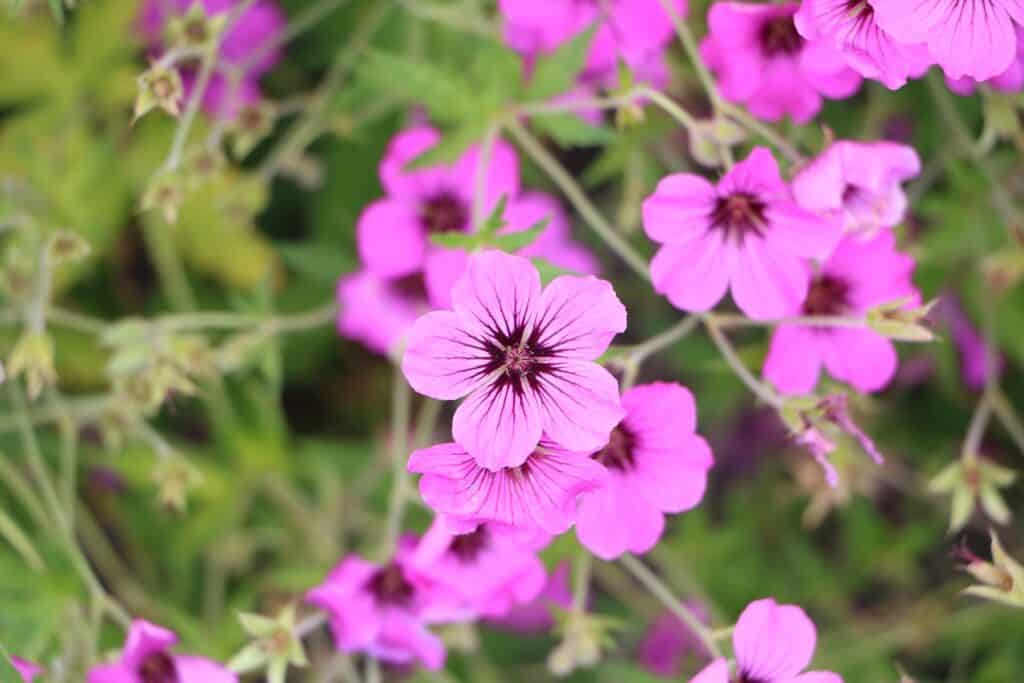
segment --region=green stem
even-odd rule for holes
[[[996,387],[989,395],[989,401],[995,413],[1021,453],[1024,454],[1024,424],[1008,400],[1005,394],[1000,388]]]
[[[574,580],[574,588],[572,606],[574,612],[582,614],[586,609],[592,570],[592,556],[586,549],[581,548],[576,558]]]
[[[627,354],[623,362],[625,367],[622,385],[623,391],[632,387],[643,363],[651,356],[671,346],[675,343],[689,335],[701,321],[701,317],[692,315],[684,318],[667,330],[636,346],[626,349]]]
[[[400,366],[396,365],[393,370],[391,444],[392,487],[388,511],[386,540],[388,554],[393,553],[396,547],[401,533],[403,517],[409,493],[409,479],[406,470],[406,462],[408,458],[408,441],[412,392],[401,370]]]
[[[783,406],[784,400],[775,393],[772,389],[755,378],[739,358],[734,349],[712,318],[704,316],[703,321],[710,337],[726,361],[737,375],[760,400],[778,409]]]

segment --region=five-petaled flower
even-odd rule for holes
[[[237,675],[215,662],[201,657],[175,654],[169,650],[177,643],[177,636],[171,631],[160,626],[141,620],[134,620],[130,627],[121,656],[115,663],[95,666],[88,672],[87,683],[237,683]]]

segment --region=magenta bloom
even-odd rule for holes
[[[444,401],[469,395],[454,413],[453,436],[484,468],[494,471],[522,465],[539,444],[542,432],[552,441],[569,450],[588,452],[601,447],[623,415],[615,378],[594,360],[604,352],[614,335],[626,328],[626,311],[608,282],[592,277],[559,276],[542,290],[538,272],[527,259],[495,251],[474,253],[466,272],[451,291],[455,311],[435,311],[420,318],[411,329],[402,368],[415,391]]]
[[[1017,54],[1017,36],[1015,24],[1024,24],[1024,0],[871,0],[879,25],[897,40],[910,44],[926,42],[932,59],[939,64],[950,78],[956,79],[966,76],[979,80],[987,80],[1007,71]]]
[[[782,392],[788,394],[810,393],[816,385],[822,365],[837,379],[848,383],[862,392],[873,392],[885,388],[895,373],[899,357],[891,340],[865,327],[816,327],[785,324],[775,330],[764,366],[764,376]],[[912,282],[913,258],[896,251],[894,234],[885,231],[869,241],[846,238],[814,277],[801,309],[803,316],[863,316],[872,307],[906,298],[913,304],[919,296]]]
[[[610,561],[626,552],[645,553],[657,544],[664,529],[664,513],[677,513],[690,509],[699,503],[706,487],[707,473],[713,462],[711,450],[705,440],[696,434],[696,409],[692,394],[679,384],[655,383],[636,387],[622,395],[622,404],[627,414],[612,432],[608,443],[591,457],[606,467],[609,474],[606,486],[581,496],[576,527],[577,535],[581,543],[598,557]]]
[[[534,633],[550,630],[554,625],[553,608],[568,610],[572,603],[572,593],[569,580],[570,574],[570,566],[568,562],[562,562],[553,570],[540,594],[528,604],[514,606],[502,617],[486,619],[489,624],[501,628],[521,633]]]
[[[17,657],[10,657],[11,664],[25,683],[32,683],[35,678],[43,672],[42,668],[32,663]]]
[[[998,75],[984,81],[985,85],[997,91],[1012,93],[1024,90],[1024,29],[1020,26],[1016,27],[1017,36],[1017,50],[1016,55],[1007,69]],[[946,81],[949,88],[957,94],[964,96],[973,95],[978,83],[975,79],[967,76],[956,79],[947,76]]]
[[[585,454],[565,451],[551,443],[543,443],[518,466],[492,471],[483,467],[462,447],[454,443],[440,444],[412,453],[408,465],[409,471],[425,475],[420,479],[420,491],[426,504],[438,513],[462,522],[491,524],[505,531],[532,533],[560,534],[571,527],[577,516],[577,502],[580,495],[607,485],[607,470]]]
[[[693,654],[706,657],[706,649],[701,642],[687,626],[676,616],[670,613],[664,613],[650,625],[638,647],[637,657],[642,667],[653,674],[667,678],[677,678],[688,655]],[[706,611],[699,603],[689,603],[688,607],[706,624],[709,620]]]
[[[406,539],[395,558],[383,567],[373,564],[356,555],[350,555],[331,571],[323,583],[308,592],[306,601],[327,611],[337,649],[347,653],[363,652],[383,661],[401,664],[419,661],[428,669],[435,670],[442,668],[445,658],[445,649],[441,640],[427,629],[426,624],[433,621],[444,621],[459,616],[449,606],[436,600],[437,596],[428,585],[419,580],[409,564],[414,544]]]
[[[440,134],[430,127],[416,127],[398,134],[391,142],[379,168],[380,177],[386,196],[366,207],[357,222],[357,244],[360,256],[368,271],[382,279],[396,279],[423,273],[430,303],[437,308],[451,307],[451,287],[465,269],[465,252],[434,246],[429,239],[432,234],[472,231],[473,199],[480,153],[479,146],[470,147],[454,164],[408,170],[406,165],[441,141]],[[489,214],[503,195],[507,198],[505,231],[512,232],[527,229],[543,218],[550,218],[549,226],[523,254],[541,256],[561,267],[586,273],[596,270],[593,258],[570,240],[568,220],[556,201],[541,193],[530,192],[520,193],[519,166],[514,147],[499,140],[493,150],[485,181],[485,213]]]
[[[142,620],[134,620],[131,625],[119,660],[113,664],[95,666],[88,672],[87,683],[150,683],[155,682],[194,683],[237,683],[237,675],[218,664],[205,658],[175,654],[169,651],[177,642],[177,637],[172,631]]]
[[[934,313],[949,326],[953,342],[959,354],[962,379],[971,390],[980,390],[984,388],[988,376],[986,343],[984,337],[975,327],[953,294],[941,297]],[[1000,354],[995,354],[995,365],[993,369],[997,376],[1002,374],[1004,361]]]
[[[341,277],[337,289],[337,299],[339,306],[337,325],[338,332],[343,336],[360,342],[372,351],[385,355],[397,348],[419,315],[430,310],[422,277],[417,275],[387,281],[365,270]]]
[[[659,0],[498,0],[499,10],[504,20],[505,43],[526,56],[549,53],[596,22],[598,27],[591,46],[582,80],[590,83],[607,85],[614,76],[617,60],[621,59],[643,76],[658,68],[663,51],[674,35],[672,24]],[[681,16],[686,16],[687,0],[674,0],[673,4]]]
[[[716,2],[708,14],[709,34],[701,45],[701,52],[709,67],[718,77],[722,95],[733,102],[745,104],[755,116],[768,120],[777,120],[788,114],[798,123],[806,123],[821,109],[823,96],[837,100],[852,95],[860,86],[862,76],[848,67],[845,59],[828,40],[807,40],[798,32],[794,19],[798,6],[794,4],[750,4],[735,2]]]
[[[218,63],[203,99],[204,110],[230,118],[242,106],[260,100],[259,78],[280,60],[280,49],[267,47],[284,29],[286,19],[275,0],[256,0],[238,19],[222,40]],[[145,0],[140,10],[137,24],[142,37],[157,55],[163,50],[164,30],[170,13],[182,15],[198,1],[210,15],[225,13],[238,4],[238,0]],[[234,101],[226,102],[225,97],[229,95],[229,81],[223,67],[247,64],[252,62],[244,76]],[[182,75],[188,92],[195,76],[189,70]]]
[[[873,237],[881,229],[894,227],[904,219],[907,207],[907,198],[900,184],[920,173],[921,161],[913,148],[901,144],[886,142],[863,142],[840,141],[833,144],[798,173],[792,184],[794,195],[799,205],[810,211],[831,216],[844,226],[845,232],[867,238]]]
[[[921,77],[931,63],[926,44],[907,45],[896,40],[878,25],[872,5],[873,0],[804,0],[795,18],[798,30],[806,40],[828,40],[845,58],[848,65],[865,77],[881,81],[891,89],[900,89],[910,77]]]
[[[519,537],[485,524],[478,525],[467,533],[453,534],[443,519],[438,518],[420,541],[411,559],[411,566],[434,585],[434,590],[449,594],[448,602],[465,607],[471,615],[486,617],[500,617],[506,615],[514,606],[526,604],[538,597],[547,582],[546,572],[534,549]]]
[[[736,678],[730,678],[728,660],[718,658],[696,676],[689,683],[729,683],[733,681],[747,681],[759,683],[842,683],[842,678],[833,672],[804,672],[811,662],[816,644],[816,628],[804,611],[796,605],[780,605],[770,598],[751,602],[740,615],[733,634],[733,643],[736,661]]]
[[[806,295],[809,278],[803,259],[826,256],[839,238],[840,226],[799,207],[780,175],[776,161],[766,148],[758,148],[732,169],[715,186],[702,177],[688,173],[667,176],[643,205],[643,221],[647,236],[663,245],[651,262],[651,273],[656,291],[667,296],[675,307],[689,311],[707,311],[716,305],[729,288],[738,307],[751,318],[768,319],[785,316],[797,308]]]

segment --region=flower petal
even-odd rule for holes
[[[729,668],[727,660],[720,658],[713,661],[694,677],[688,683],[729,683]]]
[[[422,394],[441,400],[453,400],[465,395],[482,382],[487,372],[489,357],[483,344],[480,331],[451,311],[434,311],[419,318],[413,325],[408,334],[407,346],[402,363],[402,370],[413,389]]]
[[[616,334],[625,331],[627,318],[626,310],[608,281],[592,277],[560,276],[548,284],[541,297],[538,311],[533,322],[539,345],[548,349],[559,358],[595,359],[605,351]]]
[[[670,244],[661,248],[651,262],[651,274],[655,289],[659,293],[665,295],[674,306],[684,311],[701,312],[710,310],[721,300],[729,286],[729,279],[736,251],[723,244],[720,231],[714,231],[685,244]]]
[[[519,163],[515,148],[503,140],[498,139],[491,150],[490,162],[483,179],[484,187],[484,211],[489,213],[503,195],[510,199],[518,195],[520,190]],[[454,189],[466,200],[471,202],[475,196],[478,169],[481,158],[481,149],[479,145],[473,145],[458,159],[452,170],[452,178],[455,184]]]
[[[205,658],[194,656],[176,655],[173,659],[180,683],[237,683],[238,679],[236,674],[217,663]]]
[[[611,430],[621,421],[625,413],[622,409],[617,380],[604,368],[590,361],[563,360],[552,363],[552,368],[537,376],[537,382],[533,396],[538,407],[544,433],[553,441],[568,450],[584,452],[591,452],[605,445],[608,441]]]
[[[797,257],[774,248],[764,240],[747,238],[737,253],[736,261],[732,270],[731,289],[733,298],[739,308],[749,317],[759,320],[769,320],[795,314],[799,311],[808,290],[810,274],[808,267]]]
[[[772,336],[769,350],[763,365],[763,376],[784,394],[793,395],[809,394],[817,384],[822,362],[821,355],[818,346],[818,336],[830,334],[830,330],[815,330],[807,327],[791,325],[779,325]]]
[[[427,241],[415,205],[398,200],[382,199],[372,203],[363,210],[357,222],[356,237],[359,256],[369,271],[382,278],[397,278],[416,272],[423,268],[427,247]]]
[[[452,427],[453,438],[471,454],[482,467],[494,471],[507,467],[517,467],[527,459],[537,446],[541,437],[543,420],[536,397],[525,385],[525,380],[502,375],[495,382],[479,388],[469,395],[455,412]]]
[[[504,335],[512,338],[514,330],[527,326],[532,320],[533,312],[541,296],[540,278],[536,269],[527,259],[497,251],[490,250],[473,254],[465,273],[456,283],[452,291],[453,307],[460,316],[492,335]]]
[[[612,560],[627,552],[643,554],[656,545],[664,529],[664,516],[658,509],[644,500],[634,498],[634,491],[616,473],[610,473],[608,485],[601,489],[581,495],[576,522],[576,532],[580,543],[597,556],[607,561]]]
[[[702,236],[710,226],[710,217],[717,199],[715,188],[703,177],[691,174],[675,174],[662,178],[654,193],[643,202],[642,209],[644,230],[650,239],[664,244],[685,243]]]
[[[736,625],[733,638],[738,670],[752,679],[770,681],[781,681],[795,676],[805,669],[811,660],[816,642],[816,628],[802,609],[793,605],[779,605],[771,598],[751,602],[741,614]]]
[[[843,328],[836,328],[829,331],[830,339],[822,341],[821,347],[825,366],[832,376],[848,383],[862,392],[873,392],[881,390],[892,380],[898,365],[898,357],[892,341],[869,329]]]
[[[380,179],[386,193],[392,197],[408,200],[421,200],[446,190],[451,191],[455,189],[449,179],[450,169],[442,165],[411,171],[406,169],[407,165],[419,156],[437,144],[441,138],[440,134],[432,128],[424,126],[408,129],[395,136],[391,141],[381,162],[379,170]]]

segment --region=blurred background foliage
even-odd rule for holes
[[[135,0],[82,0],[59,26],[42,6],[0,19],[0,211],[29,210],[43,226],[76,231],[93,246],[87,261],[59,272],[55,304],[105,321],[201,309],[264,316],[330,307],[338,275],[357,269],[353,225],[362,208],[381,193],[375,169],[388,140],[409,120],[408,102],[420,99],[435,118],[444,104],[455,111],[441,123],[455,151],[483,131],[446,85],[392,70],[414,60],[475,83],[476,98],[501,106],[519,87],[519,60],[474,30],[476,17],[457,2],[398,2],[369,40],[373,50],[406,57],[398,66],[362,49],[306,137],[292,138],[303,112],[281,115],[268,139],[187,198],[175,225],[139,208],[142,195],[169,147],[175,120],[153,114],[130,126],[136,79],[147,63],[134,30]],[[999,683],[1024,680],[1024,621],[1019,612],[957,595],[967,582],[950,553],[961,540],[948,534],[948,500],[927,495],[924,483],[957,456],[978,395],[964,386],[955,349],[943,327],[935,344],[902,348],[902,373],[890,391],[855,401],[854,410],[890,461],[878,471],[852,450],[836,457],[849,486],[829,493],[807,457],[789,445],[780,422],[758,408],[707,340],[697,334],[646,364],[640,379],[679,380],[698,397],[701,430],[714,444],[717,461],[705,505],[675,519],[650,560],[677,593],[706,602],[717,624],[730,623],[749,600],[768,595],[805,606],[819,625],[818,666],[841,672],[850,683],[897,681],[899,664],[920,681]],[[343,339],[329,325],[260,342],[239,371],[203,382],[199,396],[173,397],[151,423],[202,475],[183,511],[168,510],[159,503],[153,444],[130,438],[111,448],[92,426],[80,432],[76,516],[80,542],[104,585],[133,612],[180,631],[185,648],[226,660],[246,642],[236,611],[270,613],[317,583],[346,550],[372,548],[383,526],[390,482],[387,446],[392,371],[387,360]],[[952,134],[922,81],[896,93],[869,82],[855,98],[827,104],[819,127],[781,126],[788,138],[817,150],[829,128],[839,138],[910,140],[926,162],[926,181],[915,186],[914,218],[901,231],[901,244],[919,261],[915,279],[926,299],[954,292],[975,322],[994,304],[992,325],[1007,362],[1002,385],[1014,406],[1024,406],[1024,287],[994,296],[979,267],[986,255],[1012,247],[986,177],[974,161],[955,152]],[[639,229],[638,204],[665,171],[692,167],[684,134],[652,109],[644,123],[621,132],[610,126],[579,133],[551,123],[540,134],[624,234],[646,255],[652,251]],[[47,571],[31,571],[13,549],[0,543],[0,642],[11,652],[45,661],[57,652],[87,648],[74,625],[91,619],[80,603],[86,589],[57,539],[34,526],[33,511],[10,489],[0,485],[0,507],[27,529]],[[262,82],[270,100],[283,101],[315,93],[335,58],[385,0],[350,0],[287,46],[285,57]],[[633,662],[636,643],[661,609],[617,564],[597,567],[594,610],[623,618],[618,648],[600,667],[571,676],[577,682],[654,681]],[[545,658],[555,641],[482,628],[479,652],[452,654],[447,674],[411,680],[547,681]],[[61,401],[77,407],[106,391],[109,352],[92,332],[53,324]],[[623,344],[642,340],[673,325],[680,315],[631,273],[580,224],[575,236],[592,247],[631,314]],[[985,159],[998,184],[1015,200],[1024,190],[1024,167],[1017,145],[1001,144]],[[0,463],[4,469],[25,466],[16,407],[5,394],[0,419]],[[672,96],[695,112],[708,111],[692,71],[678,53]],[[982,447],[986,456],[1017,470],[1021,456],[995,422]],[[733,336],[748,365],[759,369],[769,337],[754,329]],[[970,131],[982,130],[988,105],[977,97],[956,99],[953,105]],[[65,434],[53,426],[37,430],[44,458],[56,470]],[[5,278],[30,248],[19,235],[3,234]],[[974,552],[987,554],[986,520],[978,514],[963,535]],[[550,567],[576,552],[571,534],[544,552]],[[16,316],[7,315],[0,340],[5,359],[17,337]],[[1001,531],[1010,553],[1024,549],[1019,526]],[[523,160],[526,184],[551,188],[543,174]],[[42,400],[33,415],[60,414],[61,404]],[[116,648],[122,634],[107,626],[100,645]],[[320,635],[309,645],[314,661],[330,647]],[[307,0],[281,0],[290,17],[303,10]],[[408,525],[422,530],[429,517],[416,508]],[[1009,507],[1020,510],[1020,487],[1009,488]],[[212,343],[230,342],[233,331],[213,331]],[[691,17],[702,18],[707,2],[692,2]]]

